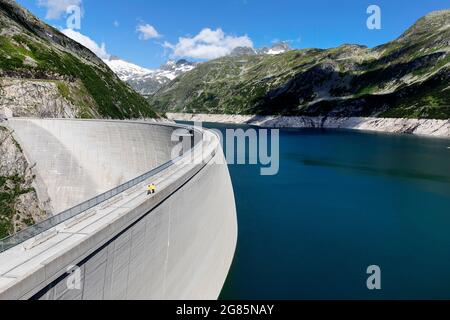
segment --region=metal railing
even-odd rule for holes
[[[145,181],[168,168],[181,160],[184,156],[179,156],[179,157],[165,163],[158,167],[151,170],[146,173],[123,184],[71,208],[49,218],[29,227],[3,239],[0,240],[0,253],[5,251],[41,234],[62,223],[78,215],[103,203]],[[199,130],[186,126],[174,125],[173,127],[184,128],[198,134],[202,137],[203,133]],[[203,139],[196,139],[194,134],[193,139],[198,141],[192,148],[196,147]]]

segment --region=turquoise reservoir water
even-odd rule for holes
[[[277,176],[260,176],[259,166],[241,165],[229,165],[235,192],[239,227],[239,237],[235,259],[221,296],[222,299],[413,299],[450,298],[450,148],[450,140],[408,136],[329,130],[281,130],[280,135],[280,170]],[[382,290],[368,291],[366,268],[371,265],[380,265]],[[204,126],[221,129],[238,127],[229,125],[208,124]]]

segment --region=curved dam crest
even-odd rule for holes
[[[233,259],[237,238],[237,226],[235,200],[227,165],[218,165],[224,157],[218,137],[204,129],[200,143],[204,151],[196,155],[199,161],[174,163],[144,183],[124,192],[111,201],[96,207],[86,214],[55,226],[47,238],[33,238],[0,254],[0,299],[216,299],[219,295]],[[34,164],[38,177],[38,194],[50,198],[54,214],[117,186],[171,160],[171,151],[176,142],[171,141],[172,132],[179,127],[175,126],[139,122],[15,119],[9,123],[28,160]],[[79,270],[81,285],[77,290],[68,286],[71,267]],[[145,193],[145,184],[155,181],[159,191],[151,197]]]
[[[171,150],[175,143],[171,141],[172,127],[168,126],[126,122],[119,123],[112,121],[79,121],[73,120],[11,119],[8,124],[14,131],[16,139],[23,147],[26,156],[31,164],[35,164],[35,171],[40,182],[36,188],[39,196],[44,201],[47,196],[51,201],[52,213],[59,213],[84,201],[113,188],[142,174],[170,160]]]

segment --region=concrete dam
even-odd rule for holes
[[[138,121],[9,119],[6,123],[33,169],[36,193],[51,217],[0,242],[0,299],[217,299],[223,286],[233,259],[237,238],[237,225],[235,201],[230,177],[218,136],[211,131],[183,126]],[[146,185],[156,183],[157,194],[147,195]]]

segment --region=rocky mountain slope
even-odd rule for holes
[[[123,81],[127,81],[136,77],[140,77],[152,73],[152,70],[148,69],[142,67],[124,60],[123,60],[116,56],[112,56],[108,59],[103,59],[104,63],[108,65],[113,72]]]
[[[158,69],[147,69],[115,57],[103,61],[118,75],[120,79],[128,83],[131,87],[144,96],[148,96],[153,94],[178,76],[184,73],[192,70],[196,67],[197,63],[190,62],[186,60],[173,61],[169,61]]]
[[[0,125],[0,239],[16,232],[47,217],[46,211],[40,205],[35,191],[32,186],[33,182],[35,178],[29,165],[22,152],[21,148],[12,136],[8,129]]]
[[[168,84],[177,77],[185,73],[194,69],[199,63],[191,62],[183,59],[176,61],[170,60],[158,69],[153,70],[144,68],[132,63],[123,60],[117,57],[112,57],[109,59],[105,59],[104,62],[118,75],[120,79],[126,82],[139,93],[145,96],[149,96],[154,94],[160,89]],[[237,47],[231,52],[230,56],[235,57],[246,55],[275,55],[287,52],[291,49],[287,43],[279,42],[270,47],[255,49],[248,47]]]
[[[195,63],[184,60],[180,60],[176,62],[174,61],[169,61],[158,69],[152,70],[145,74],[137,74],[125,80],[128,84],[141,94],[145,96],[151,95],[153,94],[165,85],[166,85],[180,75],[192,70],[198,65]]]
[[[288,51],[292,50],[289,44],[284,42],[276,42],[278,43],[274,43],[271,47],[256,48],[256,49],[248,47],[238,47],[233,50],[230,55],[235,57],[249,55],[276,55],[288,52]]]
[[[60,117],[98,118],[123,118],[156,117],[157,115],[143,98],[123,82],[92,52],[55,29],[42,22],[26,10],[22,8],[13,0],[0,0],[0,108],[7,107],[16,116]]]
[[[161,89],[149,99],[152,106],[163,112],[280,115],[351,117],[393,117],[450,119],[450,9],[431,13],[421,19],[396,40],[372,49],[357,45],[343,45],[337,48],[292,50],[274,55],[260,54],[243,50],[237,54],[203,63],[193,70],[182,75]]]

